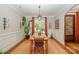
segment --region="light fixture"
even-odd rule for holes
[[[39,12],[38,19],[40,20],[41,19],[40,10],[41,6],[39,4],[38,9],[39,7]]]

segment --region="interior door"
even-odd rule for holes
[[[65,18],[65,40],[66,42],[70,41],[74,41],[75,39],[75,15],[66,15]]]

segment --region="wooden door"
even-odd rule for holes
[[[66,42],[71,41],[75,41],[75,15],[66,15],[65,18],[65,40]]]

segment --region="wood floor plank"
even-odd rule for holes
[[[67,54],[67,52],[62,48],[61,47],[55,40],[51,40],[51,38],[48,43],[48,53],[51,54]]]
[[[51,39],[49,39],[48,42],[48,54],[68,54],[67,51],[62,48],[55,40]],[[13,50],[12,50],[11,54],[30,54],[30,41],[28,40],[23,41],[19,46],[18,46]]]
[[[29,54],[29,50],[30,50],[29,46],[30,46],[29,40],[26,40],[24,41],[11,52],[11,54]]]
[[[75,54],[79,54],[79,43],[73,42],[66,42],[66,46],[68,46]]]

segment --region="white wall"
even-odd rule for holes
[[[64,17],[68,11],[69,11],[72,6],[75,6],[71,4],[69,5],[64,6],[63,10],[62,8],[61,11],[59,11],[57,15],[53,18],[53,23],[54,21],[53,25],[55,26],[55,20],[58,19],[59,19],[59,29],[55,29],[55,27],[53,27],[52,31],[53,29],[53,34],[54,38],[60,42],[60,43],[65,44],[64,39]]]
[[[48,37],[50,37],[53,32],[53,16],[47,16],[47,27],[48,33]],[[51,22],[52,28],[49,28],[49,25]]]
[[[21,16],[18,14],[13,10],[6,5],[0,5],[0,49],[7,51],[8,50],[11,48],[24,38],[24,36],[21,29],[20,28],[20,24]],[[7,20],[8,19],[10,20],[7,22],[9,25],[6,29],[5,31],[3,28],[3,20],[4,16]]]
[[[54,21],[53,25],[54,23],[53,35],[53,37],[61,43],[64,44],[64,15],[62,15],[59,17],[54,18],[53,23]],[[55,20],[56,20],[59,19],[59,29],[55,29]]]

